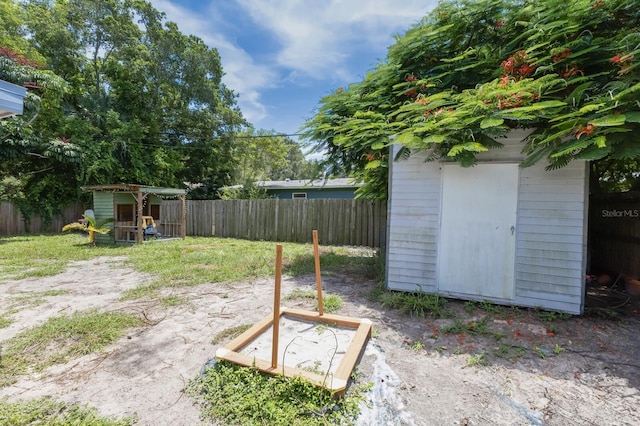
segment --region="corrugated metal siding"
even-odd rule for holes
[[[437,245],[440,216],[441,171],[438,163],[424,163],[424,154],[414,154],[409,159],[396,161],[391,165],[390,182],[390,195],[388,213],[387,268],[387,287],[395,290],[436,292]],[[393,156],[399,147],[395,146]]]
[[[553,171],[545,171],[543,163],[521,170],[519,198],[516,252],[516,293],[515,302],[520,305],[560,310],[575,313],[581,313],[583,308],[584,283],[586,246],[586,196],[588,183],[586,162],[575,162],[563,168]]]
[[[522,169],[519,177],[518,214],[516,232],[515,299],[504,303],[576,313],[582,313],[584,298],[584,275],[586,268],[586,213],[588,180],[586,162],[575,162],[557,171],[544,171],[544,164]],[[439,162],[425,163],[423,154],[414,154],[411,158],[394,162],[391,166],[388,224],[387,271],[387,287],[395,290],[437,292],[437,245],[440,221],[442,175]],[[521,140],[527,135],[526,131],[515,131],[504,142],[505,148],[490,151],[477,158],[483,161],[521,161]],[[400,148],[394,146],[394,154]]]
[[[103,220],[114,217],[114,194],[110,192],[105,192],[93,191],[93,209],[97,221]],[[96,243],[112,243],[114,240],[113,231],[108,234],[103,235],[101,234],[96,234],[95,237]],[[113,224],[107,225],[113,229]]]

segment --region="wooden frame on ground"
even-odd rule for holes
[[[344,395],[352,371],[368,339],[371,335],[372,321],[365,319],[357,319],[338,315],[324,314],[322,299],[322,287],[320,269],[317,231],[313,230],[313,236],[318,304],[319,312],[315,312],[286,308],[280,309],[280,294],[282,255],[282,246],[277,244],[276,255],[276,269],[274,299],[274,313],[264,318],[226,345],[216,351],[216,358],[248,367],[254,367],[260,371],[274,375],[282,374],[287,377],[301,377],[340,396]],[[284,317],[292,318],[304,322],[322,323],[331,326],[353,329],[355,333],[343,355],[337,368],[332,374],[329,370],[323,374],[286,365],[277,361],[278,351],[279,329],[280,320]],[[274,332],[271,343],[272,355],[271,362],[239,352],[271,327]]]

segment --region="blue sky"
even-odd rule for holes
[[[436,0],[181,0],[150,0],[155,8],[165,13],[168,20],[176,22],[182,32],[200,37],[209,46],[219,50],[225,75],[223,79],[226,85],[239,95],[238,103],[246,119],[258,129],[274,130],[286,134],[296,133],[306,120],[313,115],[321,98],[337,88],[362,79],[366,72],[385,59],[387,47],[394,43],[393,35],[402,33],[436,6]]]

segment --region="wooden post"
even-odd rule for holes
[[[137,203],[137,226],[136,235],[137,243],[142,243],[144,239],[143,220],[143,197],[142,193],[138,188],[136,197]]]
[[[279,331],[280,303],[281,282],[282,262],[282,245],[278,244],[276,247],[276,264],[275,279],[274,302],[273,321],[272,326],[273,330],[272,347],[272,353],[271,366],[273,369],[277,368],[278,347]]]
[[[314,252],[315,270],[316,276],[317,294],[318,306],[318,310],[321,317],[324,314],[323,309],[322,286],[320,266],[319,250],[318,243],[318,234],[317,230],[312,231],[313,236]]]
[[[181,202],[181,236],[183,240],[186,238],[186,195],[182,195],[180,196]]]

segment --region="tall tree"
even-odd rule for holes
[[[314,177],[315,169],[315,164],[311,161],[305,159],[301,149],[297,142],[272,130],[256,130],[249,126],[246,130],[236,135],[233,144],[233,161],[232,184],[243,184],[263,180],[310,179]]]
[[[305,124],[305,135],[320,149],[327,150],[330,163],[351,169],[366,182],[359,195],[386,198],[389,144],[397,142],[405,146],[400,155],[407,155],[416,150],[427,150],[430,160],[445,157],[467,166],[474,165],[476,153],[501,146],[500,139],[512,128],[525,127],[536,128],[523,147],[526,154],[525,167],[544,159],[550,168],[562,167],[574,159],[597,160],[606,158],[616,160],[637,159],[640,155],[640,109],[637,104],[637,94],[640,89],[640,11],[632,0],[575,0],[569,8],[565,1],[502,0],[442,1],[436,9],[411,28],[390,47],[387,60],[369,73],[364,80],[323,98],[318,113]]]
[[[69,85],[64,97],[63,114],[51,120],[50,125],[60,130],[68,140],[82,149],[82,161],[76,172],[78,184],[99,184],[119,182],[129,182],[153,185],[181,186],[184,181],[204,183],[203,187],[192,195],[196,197],[213,197],[218,186],[222,186],[231,169],[231,135],[245,123],[235,103],[235,95],[220,81],[223,73],[218,52],[206,46],[199,38],[182,34],[174,23],[166,22],[164,15],[143,0],[29,0],[24,6],[29,39],[45,58],[52,70],[66,79]]]

